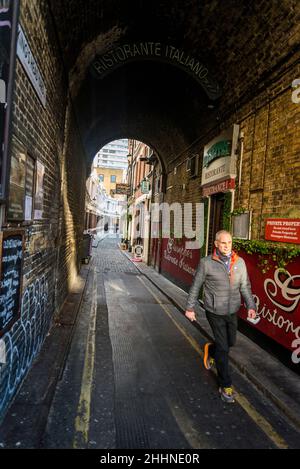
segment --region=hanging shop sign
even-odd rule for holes
[[[300,346],[300,282],[299,267],[300,257],[296,258],[285,267],[286,271],[284,272],[277,268],[275,262],[267,273],[263,274],[258,266],[260,262],[258,254],[251,254],[251,255],[241,250],[240,255],[245,260],[257,309],[257,314],[261,320],[255,325],[247,321],[247,310],[243,306],[238,315],[248,323],[288,349],[293,351]],[[296,343],[298,340],[298,347]]]
[[[121,195],[128,195],[130,188],[131,187],[127,184],[123,183],[117,183],[115,193]]]
[[[19,24],[18,29],[17,54],[18,57],[36,93],[45,109],[46,106],[46,88],[42,76],[25,35],[23,31],[21,26]]]
[[[24,231],[20,230],[2,232],[0,236],[1,260],[0,269],[0,337],[7,332],[20,317],[22,286],[22,272],[24,252]]]
[[[141,190],[142,194],[148,194],[150,191],[150,182],[145,180],[141,181]]]
[[[265,239],[268,240],[280,242],[289,243],[300,244],[300,218],[296,219],[267,219],[265,225]]]
[[[200,258],[200,249],[186,249],[186,239],[184,238],[175,241],[174,238],[162,238],[162,247],[161,270],[166,276],[171,278],[174,282],[186,290],[190,289]]]
[[[9,149],[12,107],[12,101],[16,51],[17,33],[17,25],[19,10],[19,4],[18,0],[0,1],[0,199],[4,200],[7,195],[8,169],[10,165],[9,160]]]
[[[235,124],[230,128],[225,130],[217,137],[207,144],[204,148],[202,178],[202,186],[206,186],[213,183],[215,184],[227,180],[234,179],[236,175],[236,156],[239,132],[239,126]]]

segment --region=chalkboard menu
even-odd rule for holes
[[[24,231],[18,230],[6,231],[1,233],[1,245],[0,292],[0,337],[11,328],[14,322],[19,319],[20,315],[21,302],[22,282],[23,252],[24,254]]]

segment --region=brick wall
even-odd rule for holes
[[[76,279],[80,266],[81,257],[80,253],[82,237],[84,226],[85,198],[85,183],[87,176],[87,167],[83,148],[80,139],[80,135],[70,101],[66,110],[65,133],[65,138],[61,162],[61,186],[59,218],[59,228],[57,238],[57,261],[56,270],[57,274],[56,293],[56,312],[60,308],[72,284]]]
[[[171,94],[166,101],[160,100],[162,75],[159,83],[153,82],[147,89],[147,83],[138,79],[141,102],[136,98],[136,82],[128,80],[126,87],[120,87],[116,78],[125,79],[121,69],[109,79],[109,89],[117,90],[123,103],[118,119],[113,120],[108,112],[103,118],[103,125],[95,128],[108,134],[118,127],[129,136],[135,135],[159,150],[167,172],[165,202],[199,202],[201,198],[201,163],[204,145],[232,123],[238,123],[245,136],[241,192],[236,194],[235,205],[253,210],[252,237],[263,238],[265,218],[270,215],[285,216],[298,213],[299,199],[300,107],[292,102],[290,85],[294,79],[300,77],[299,53],[294,51],[299,39],[297,24],[299,13],[290,8],[291,2],[284,2],[282,8],[265,1],[258,2],[257,7],[243,1],[243,8],[228,7],[224,2],[206,2],[198,15],[198,1],[188,13],[182,8],[182,2],[176,2],[175,9],[154,7],[154,17],[160,18],[160,27],[155,30],[161,42],[178,43],[178,38],[185,37],[184,46],[194,57],[199,56],[222,85],[224,92],[219,109],[211,112],[205,107],[201,107],[202,95],[194,96],[194,89],[183,80],[180,92]],[[2,339],[6,348],[6,364],[0,364],[0,420],[40,348],[54,316],[61,306],[79,268],[79,251],[84,219],[85,181],[87,174],[84,152],[76,119],[68,93],[67,72],[71,70],[79,54],[99,33],[99,18],[108,17],[110,22],[102,25],[108,31],[121,22],[125,32],[126,19],[130,18],[133,35],[128,37],[129,42],[139,39],[139,31],[131,20],[134,16],[125,3],[117,14],[125,13],[123,21],[113,16],[113,6],[104,12],[102,3],[89,1],[90,15],[85,8],[86,2],[68,2],[68,9],[64,9],[66,2],[21,0],[21,23],[46,85],[47,93],[46,110],[41,104],[20,63],[16,63],[16,85],[13,115],[13,133],[31,154],[45,166],[43,219],[25,227],[26,245],[21,318]],[[83,99],[79,103],[94,103],[81,110],[84,117],[95,111],[100,112],[113,106],[113,96],[108,94],[108,101]],[[198,178],[189,178],[184,161],[194,153],[200,154],[200,169]],[[64,54],[69,70],[65,71],[56,32],[58,26]],[[132,115],[128,115],[126,104],[130,95],[138,104],[132,107]],[[175,74],[169,76],[174,86],[169,88],[177,91]],[[153,24],[149,22],[149,36],[153,35]],[[143,103],[148,106],[153,113],[144,112]],[[163,198],[157,193],[154,200],[161,202]],[[145,24],[141,22],[146,38],[148,34]],[[159,240],[154,247],[154,252],[159,252]],[[161,105],[168,103],[169,107],[161,111]],[[87,117],[88,131],[92,122]],[[56,19],[56,28],[53,23],[53,14]],[[115,129],[109,129],[112,121]]]
[[[23,145],[30,154],[45,166],[43,218],[30,224],[20,223],[24,227],[26,245],[24,259],[21,317],[0,340],[4,343],[6,363],[0,363],[0,421],[3,417],[6,410],[40,349],[52,323],[54,315],[60,308],[79,267],[78,249],[83,229],[86,165],[76,122],[71,108],[68,104],[67,87],[55,33],[46,1],[33,2],[29,0],[21,0],[20,22],[43,78],[47,91],[47,103],[44,109],[18,59],[16,65],[15,95],[13,109],[12,133]],[[4,228],[14,228],[15,223],[4,224]]]
[[[203,128],[196,143],[183,153],[181,157],[168,166],[167,187],[172,186],[172,190],[166,192],[165,201],[171,203],[175,201],[190,202],[198,203],[201,199],[201,179],[202,157],[205,145],[219,134],[221,130],[235,123],[240,124],[240,131],[244,131],[244,152],[243,156],[241,190],[236,189],[235,200],[235,208],[243,207],[253,212],[252,227],[252,239],[264,239],[264,222],[267,217],[300,217],[299,157],[300,153],[300,105],[292,102],[292,82],[295,78],[300,77],[300,67],[297,62],[288,69],[279,69],[273,75],[268,86],[261,90],[258,86],[256,94],[250,96],[248,100],[242,103],[237,102],[241,107],[233,106],[229,98],[223,102],[220,113],[221,119],[217,126],[208,121],[207,126]],[[200,154],[199,177],[190,179],[185,168],[185,160],[195,153]],[[237,158],[237,171],[241,161]],[[182,191],[182,184],[186,184],[186,189]],[[176,166],[176,174],[173,173]]]
[[[251,112],[246,115],[246,106],[238,112],[238,123],[245,136],[245,151],[243,157],[241,194],[237,194],[235,207],[239,206],[253,211],[252,239],[264,239],[264,220],[270,216],[281,217],[300,217],[300,196],[299,173],[300,140],[299,136],[300,126],[300,106],[292,102],[291,82],[300,75],[300,65],[295,65],[290,71],[276,81],[273,86],[268,88],[255,100],[250,103],[252,108]],[[274,87],[276,91],[272,94]]]

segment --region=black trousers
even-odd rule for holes
[[[209,350],[210,356],[215,359],[218,375],[219,386],[224,387],[231,387],[232,382],[229,370],[229,349],[236,343],[237,321],[237,314],[231,314],[222,316],[206,311],[206,316],[213,332],[214,336],[214,343]]]

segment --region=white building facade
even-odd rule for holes
[[[96,167],[121,169],[127,170],[128,163],[127,159],[128,151],[128,139],[121,139],[119,140],[113,141],[106,145],[96,154],[95,158],[94,163]]]

